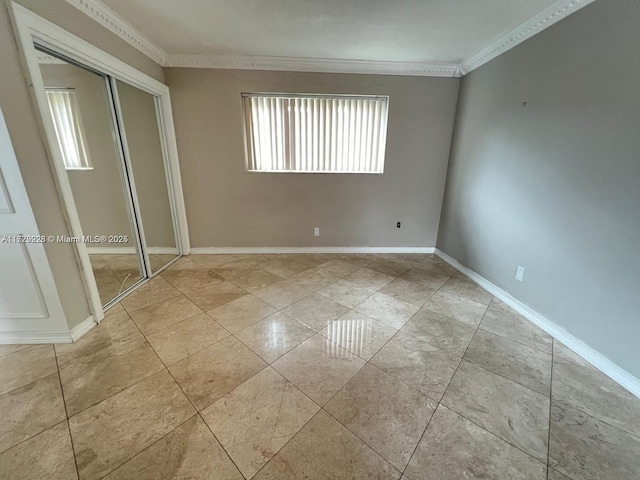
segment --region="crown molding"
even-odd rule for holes
[[[539,14],[531,18],[512,30],[499,36],[476,53],[459,63],[406,62],[323,59],[287,57],[181,54],[168,54],[115,12],[99,0],[65,0],[69,3],[153,60],[164,67],[264,70],[310,72],[446,77],[461,77],[481,66],[596,0],[559,0]]]
[[[173,67],[225,69],[260,70],[336,73],[391,75],[450,77],[459,77],[459,64],[446,63],[399,62],[387,61],[345,60],[315,58],[253,56],[180,54],[167,56],[165,66]]]
[[[596,0],[559,0],[539,14],[531,18],[512,30],[498,37],[475,54],[462,61],[461,66],[461,75],[463,76],[511,49],[556,23],[572,14]]]
[[[166,54],[162,49],[119,15],[107,6],[98,0],[65,0],[70,4],[78,9],[104,27],[159,64],[164,66],[165,62]]]

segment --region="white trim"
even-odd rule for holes
[[[169,67],[252,70],[284,71],[334,73],[388,75],[443,77],[460,77],[460,66],[456,63],[405,62],[387,61],[351,60],[316,58],[284,57],[237,55],[168,54],[164,66]]]
[[[36,331],[14,332],[0,332],[0,344],[39,344],[62,343],[71,343],[75,342],[98,324],[94,319],[93,314],[69,331],[46,331],[40,332]]]
[[[435,247],[201,247],[191,248],[191,254],[290,254],[313,253],[402,253],[434,253]]]
[[[70,333],[72,342],[76,342],[79,339],[98,324],[94,319],[93,314],[79,324],[72,328]]]
[[[70,4],[80,10],[85,14],[110,31],[156,62],[163,65],[167,54],[156,44],[107,6],[98,0],[65,0]]]
[[[478,68],[493,59],[515,47],[530,38],[589,4],[595,0],[559,0],[545,10],[529,19],[510,31],[501,35],[485,46],[473,55],[463,60],[461,66],[461,72],[462,76]]]
[[[284,57],[224,55],[169,54],[110,8],[98,0],[65,0],[70,4],[162,66],[171,67],[265,70],[365,74],[445,77],[460,77],[460,66],[456,63],[408,62],[384,61],[349,60],[314,58]]]
[[[34,331],[0,332],[0,345],[5,344],[57,344],[72,343],[73,340],[69,331],[62,330],[60,331],[41,331],[43,332]]]
[[[136,247],[111,247],[87,246],[87,252],[91,255],[100,255],[115,254],[119,255],[128,254],[137,254]],[[149,254],[168,254],[181,255],[176,247],[149,247],[147,250]]]
[[[168,192],[172,193],[169,198],[176,231],[176,238],[179,254],[187,256],[190,252],[190,241],[181,175],[173,115],[169,88],[165,86],[165,90],[163,94],[156,97],[156,106],[159,131],[164,133],[161,144],[165,159],[165,171],[167,179]]]
[[[447,254],[436,248],[435,253],[446,262],[470,278],[483,288],[502,301],[567,347],[631,393],[640,398],[640,380],[614,363],[585,343],[508,293],[472,270],[464,266]]]
[[[548,8],[509,31],[499,36],[459,64],[455,63],[408,62],[286,57],[191,54],[169,54],[110,8],[98,0],[65,0],[70,4],[162,66],[167,67],[264,70],[387,75],[449,77],[461,77],[509,50],[594,1],[595,0],[559,0]]]

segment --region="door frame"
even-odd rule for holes
[[[79,238],[83,235],[80,220],[62,157],[58,146],[53,122],[50,116],[44,85],[40,71],[37,52],[33,47],[34,41],[73,60],[133,86],[156,97],[156,107],[160,137],[164,155],[165,171],[169,188],[169,200],[176,235],[178,254],[188,256],[190,249],[188,230],[170,96],[169,87],[38,15],[11,0],[10,16],[15,30],[22,61],[32,92],[32,97],[40,114],[41,126],[45,134],[47,151],[56,182],[56,186],[66,211],[66,215],[72,235]],[[104,318],[104,312],[90,262],[87,246],[79,242],[75,244],[84,280],[86,294],[96,323]]]

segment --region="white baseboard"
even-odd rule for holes
[[[434,253],[436,247],[205,247],[195,248],[191,247],[190,254],[273,254],[330,253],[343,253],[347,254],[352,253]]]
[[[93,314],[79,324],[72,328],[70,333],[72,341],[75,342],[79,339],[98,324],[94,319]]]
[[[456,260],[440,250],[436,248],[434,253],[459,271],[463,273],[489,292],[546,332],[616,382],[640,399],[640,380],[620,367],[585,343],[503,290],[475,272],[464,266]]]
[[[135,254],[136,250],[135,247],[104,247],[88,246],[86,251],[90,254],[97,255],[118,254],[116,255],[131,254]],[[177,248],[173,247],[152,247],[148,248],[148,254],[170,254],[179,255]]]
[[[98,324],[94,320],[93,314],[69,331],[35,331],[31,332],[27,331],[23,332],[0,332],[0,344],[49,344],[72,343],[76,341]]]
[[[32,332],[27,331],[23,332],[0,332],[0,344],[42,344],[65,343],[72,343],[73,340],[69,331],[46,331],[42,332],[34,331]]]
[[[0,344],[43,344],[66,343],[71,343],[75,342],[95,326],[98,324],[94,321],[93,314],[69,331],[50,331],[0,332]]]

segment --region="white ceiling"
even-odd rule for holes
[[[213,66],[219,68],[261,68],[313,70],[316,64],[319,71],[349,71],[368,73],[432,74],[460,74],[475,68],[594,0],[101,0],[67,0],[154,59],[167,66]]]
[[[385,61],[459,63],[501,34],[514,28],[551,5],[554,0],[182,0],[102,0],[112,9],[169,54],[214,54]]]

